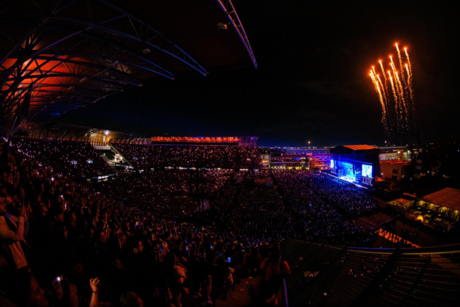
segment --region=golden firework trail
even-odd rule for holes
[[[383,95],[383,100],[382,109],[383,107],[382,121],[384,121],[384,127],[387,137],[387,139],[391,139],[390,119],[389,114],[389,97],[387,97],[386,82],[386,78],[384,72],[383,74],[385,78],[385,86],[383,86],[383,83],[378,74],[377,78],[381,87]]]
[[[407,81],[409,85],[410,83],[410,72],[408,66],[408,65],[406,62],[405,66],[407,74]]]
[[[390,61],[390,66],[392,70],[393,76],[392,81],[394,78],[394,86],[393,91],[395,91],[396,97],[396,104],[398,108],[398,110],[401,109],[401,105],[402,103],[401,99],[400,88],[398,82],[396,67],[395,66],[391,56],[390,55],[391,63]],[[397,111],[398,115],[399,118],[401,114],[399,111]]]
[[[398,103],[399,107],[399,117],[402,118],[403,116],[403,109],[405,110],[407,109],[404,97],[404,93],[398,73],[393,61],[391,61],[391,62],[390,65],[392,69],[395,82],[396,91],[399,99]],[[392,59],[390,55],[391,60],[392,60]]]
[[[385,113],[385,106],[382,94],[380,88],[379,83],[375,77],[376,76],[371,70],[370,75],[372,80],[379,95],[379,98],[382,105],[382,107]]]
[[[406,56],[408,61],[408,65],[411,78],[412,80],[412,72],[410,60],[409,55],[407,51],[407,48],[404,48]]]
[[[404,92],[402,84],[397,71],[396,70],[395,75],[396,84],[399,86],[400,100],[402,103],[402,105],[400,105],[401,111],[402,113],[403,109],[406,113],[408,112],[407,107],[404,96]],[[404,110],[403,108],[404,106]]]
[[[409,108],[408,104],[411,102],[409,101],[406,102],[406,98],[407,96],[407,100],[409,100],[408,94],[406,97],[407,90],[406,92],[402,89],[407,89],[409,85],[404,76],[404,67],[402,63],[402,60],[400,50],[397,43],[395,43],[398,55],[400,67],[401,77],[399,81],[401,94],[404,107],[406,123],[406,128],[409,129],[409,118],[408,120],[409,112]]]
[[[385,88],[383,84],[381,79],[380,79],[379,75],[376,75],[379,82],[380,86],[382,90],[384,101],[384,108],[385,106],[384,110],[386,113],[386,108],[387,100]]]
[[[379,61],[382,72],[383,78],[384,76],[385,84],[385,90],[388,91],[387,84],[387,80],[384,68],[381,60]]]
[[[414,112],[415,108],[414,102],[414,98],[412,84],[412,73],[411,64],[407,48],[404,48],[407,59],[406,69],[408,70],[408,78],[409,80],[408,85],[411,102],[412,111]]]
[[[390,67],[392,65],[394,68],[394,64],[392,56],[390,54],[389,59],[390,57]]]
[[[377,76],[379,75],[374,74],[372,70],[371,69],[370,74],[369,74],[374,85],[379,96],[379,99],[381,103],[382,107],[382,120],[381,120],[384,126],[385,131],[385,135],[386,133],[388,138],[389,136],[389,129],[387,121],[386,111],[386,107],[385,103],[384,98],[382,95],[382,91],[380,90],[379,81],[377,81],[376,77],[376,75],[379,80],[381,79]]]
[[[404,77],[404,67],[402,63],[402,60],[400,50],[397,43],[395,43],[398,55],[400,67],[401,78],[403,82],[404,87],[405,89],[407,85],[406,85]]]
[[[394,64],[392,56],[390,54],[390,66],[394,77],[394,81],[396,88],[396,92],[399,99],[400,99],[399,86],[397,82],[397,72],[395,64]]]
[[[383,88],[384,95],[386,107],[388,113],[390,106],[389,107],[390,94],[388,88],[388,84],[387,79],[383,65],[381,60],[379,60],[380,65],[384,79],[385,82]]]
[[[393,90],[393,94],[395,102],[395,108],[396,116],[399,123],[398,101],[398,96],[396,91],[395,88],[392,76],[391,75],[390,71],[388,71],[389,76],[391,84],[392,90]],[[399,126],[398,127],[399,129]]]
[[[382,107],[384,106],[383,103],[383,99],[378,82],[372,70],[371,70],[369,75],[370,75],[372,81],[379,96],[379,99],[382,105]]]

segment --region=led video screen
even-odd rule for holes
[[[363,164],[362,167],[362,176],[365,177],[372,177],[372,165],[367,165]]]

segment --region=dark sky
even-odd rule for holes
[[[381,122],[381,107],[368,75],[370,66],[377,64],[379,58],[387,61],[389,53],[396,56],[394,42],[408,47],[412,64],[418,123],[424,142],[459,139],[460,127],[460,106],[458,97],[460,53],[459,17],[455,1],[320,1],[291,0],[277,1],[233,0],[248,35],[259,65],[257,70],[251,67],[211,72],[206,78],[196,74],[171,81],[162,80],[129,90],[63,116],[60,121],[107,129],[141,133],[151,135],[227,136],[234,135],[259,135],[259,145],[306,146],[308,139],[317,146],[347,144],[381,144],[383,140],[383,128]]]

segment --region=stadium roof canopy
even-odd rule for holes
[[[35,121],[42,121],[123,91],[128,86],[140,86],[152,80],[162,78],[171,79],[193,73],[200,78],[217,69],[257,65],[252,49],[240,20],[230,0],[201,0],[193,1],[177,0],[157,1],[141,0],[135,1],[113,0],[9,0],[0,5],[0,119],[16,123],[24,118]]]
[[[425,195],[427,196],[422,197],[423,200],[441,207],[445,207],[454,210],[460,210],[460,190],[452,188],[445,188],[441,190],[431,194]]]

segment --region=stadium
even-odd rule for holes
[[[58,121],[63,115],[128,91],[132,93],[165,79],[206,78],[215,71],[258,69],[258,63],[236,5],[231,0],[173,1],[138,1],[134,3],[103,0],[36,1],[18,0],[0,4],[0,164],[0,306],[62,306],[179,307],[218,306],[460,306],[460,244],[458,230],[460,189],[451,188],[410,192],[394,187],[406,177],[420,178],[428,147],[352,145],[325,147],[262,147],[258,135],[222,135],[210,130],[208,135],[162,135],[105,129]]]

